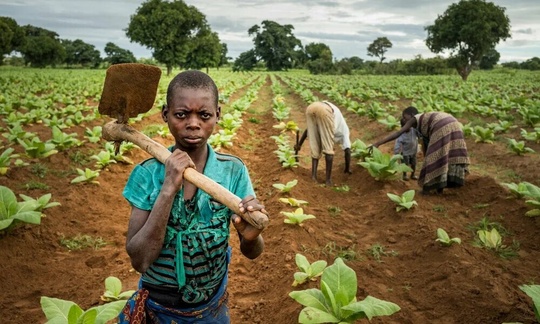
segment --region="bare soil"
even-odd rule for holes
[[[398,214],[385,193],[401,193],[409,189],[419,189],[414,181],[377,182],[361,167],[354,163],[352,176],[344,174],[343,154],[337,145],[333,172],[334,188],[324,187],[324,161],[319,167],[319,184],[310,179],[309,145],[305,144],[301,151],[300,166],[293,169],[282,168],[273,152],[276,147],[270,136],[277,134],[271,112],[271,93],[268,79],[246,116],[232,148],[224,150],[242,158],[247,165],[258,196],[271,214],[271,223],[264,233],[265,251],[257,260],[248,260],[240,254],[236,235],[232,235],[233,257],[230,269],[229,304],[233,323],[295,323],[302,307],[287,295],[292,290],[318,287],[319,281],[300,287],[292,287],[296,253],[304,254],[312,262],[322,258],[331,264],[337,256],[343,257],[358,276],[358,298],[362,299],[369,295],[399,304],[401,311],[392,316],[373,319],[372,323],[496,323],[511,322],[534,323],[532,302],[517,286],[540,282],[540,219],[523,216],[528,209],[522,200],[511,199],[499,182],[529,181],[539,186],[540,159],[538,154],[516,156],[509,153],[501,141],[491,145],[467,141],[472,161],[471,173],[464,188],[446,190],[443,195],[424,196],[417,194],[418,207]],[[62,206],[47,209],[41,225],[21,225],[0,237],[0,285],[3,293],[0,299],[1,323],[45,323],[39,302],[42,295],[74,301],[85,308],[99,304],[106,276],[116,276],[122,280],[125,289],[135,289],[139,276],[132,268],[124,246],[130,208],[120,194],[133,166],[118,163],[101,172],[98,185],[69,185],[75,175],[74,168],[93,167],[93,161],[80,164],[81,158],[97,153],[98,145],[60,153],[22,168],[12,168],[0,182],[16,192],[36,197],[49,192]],[[485,217],[501,225],[508,233],[503,242],[509,247],[519,245],[516,258],[505,259],[493,252],[473,245],[476,233],[470,228]],[[293,210],[277,200],[288,196],[309,201],[305,211],[318,217],[299,226],[284,225],[280,212]],[[360,138],[370,142],[383,137],[386,131],[377,123],[346,112],[352,139]],[[102,238],[106,243],[104,247],[70,251],[59,241],[79,234]],[[288,92],[284,98],[292,109],[291,118],[305,128],[303,113],[305,105],[295,94]],[[438,227],[445,229],[453,237],[460,237],[463,244],[444,247],[434,241]],[[280,194],[271,185],[275,183],[284,183],[297,178],[298,184],[289,195]],[[127,155],[137,163],[148,157],[145,152],[136,149]],[[45,140],[51,132],[40,124],[29,127]],[[161,122],[157,114],[135,126],[140,129],[147,125]],[[48,189],[31,189],[32,181],[47,185]],[[38,164],[47,171],[42,179],[36,170]],[[379,256],[373,253],[375,245],[381,247]],[[258,119],[260,123],[247,122],[249,116]],[[155,138],[169,145],[172,139]],[[345,185],[351,189],[347,192],[337,191]],[[383,149],[389,153],[393,145],[389,143]],[[79,134],[85,128],[73,127]]]

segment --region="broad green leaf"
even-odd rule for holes
[[[301,323],[311,324],[322,323],[340,323],[340,320],[330,313],[311,307],[306,307],[300,312],[298,321]]]
[[[355,312],[363,312],[367,317],[370,321],[374,316],[388,316],[393,314],[400,310],[400,307],[396,304],[386,301],[375,298],[376,297],[367,296],[364,300],[359,302],[353,303],[343,307],[343,309],[349,310]]]
[[[79,319],[83,313],[83,310],[77,305],[75,304],[71,306],[71,307],[69,310],[67,323],[77,323]]]
[[[536,217],[540,216],[540,209],[535,209],[531,210],[525,213],[526,216],[531,217]]]
[[[41,212],[37,211],[28,211],[24,212],[18,213],[12,216],[13,219],[16,219],[27,223],[34,224],[40,224],[41,220]]]
[[[67,323],[68,319],[68,315],[71,308],[75,303],[71,301],[64,300],[42,296],[40,302],[42,309],[46,317],[49,321],[49,323],[54,319],[58,318],[64,321],[61,322],[52,322],[53,323]]]
[[[313,288],[301,291],[293,291],[289,293],[289,296],[295,300],[302,305],[307,307],[311,307],[322,311],[329,312],[331,311],[328,305],[322,292],[318,289]]]
[[[307,273],[310,266],[310,264],[306,257],[304,255],[297,253],[295,257],[295,260],[296,264],[299,268],[301,270],[306,273]]]
[[[450,239],[449,235],[447,233],[444,229],[440,228],[437,229],[437,233],[438,239],[436,241],[448,242]]]
[[[387,195],[391,200],[392,201],[398,204],[402,203],[401,202],[401,197],[397,195],[389,193],[387,193]]]
[[[332,292],[340,306],[349,304],[353,298],[355,298],[357,290],[357,279],[354,270],[346,265],[341,258],[337,258],[332,266],[327,267],[323,273],[321,283],[321,289],[325,283]]]
[[[318,260],[313,263],[310,268],[311,272],[310,274],[313,278],[322,274],[327,265],[327,262],[323,260]]]
[[[413,190],[408,190],[402,194],[402,196],[405,200],[405,201],[409,202],[413,200],[415,195],[415,191]]]
[[[97,311],[95,308],[91,308],[83,313],[83,315],[77,320],[76,324],[94,324],[103,323],[103,324],[106,322],[98,322],[96,316],[97,318]]]
[[[110,320],[118,316],[124,307],[127,301],[125,300],[117,301],[98,306],[94,308],[97,312],[95,320],[95,324],[104,324]]]
[[[297,272],[293,274],[294,280],[292,286],[296,286],[300,284],[304,283],[308,280],[309,276],[307,273],[303,272]]]
[[[5,219],[10,216],[8,212],[9,208],[9,206],[17,202],[15,194],[8,188],[4,186],[0,186],[0,219]]]
[[[518,287],[523,291],[530,297],[532,298],[533,302],[533,307],[536,319],[540,322],[540,285],[522,285]]]
[[[122,289],[122,285],[121,281],[117,277],[111,276],[110,276],[105,279],[105,287],[106,291],[112,293],[113,296],[118,297]]]

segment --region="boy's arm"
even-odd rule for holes
[[[264,250],[264,241],[261,235],[262,230],[255,227],[243,220],[240,216],[233,214],[232,221],[239,235],[241,252],[247,257],[251,259],[257,258]],[[262,204],[253,196],[248,196],[239,203],[240,211],[245,212],[255,211],[257,210],[267,214],[267,213]]]

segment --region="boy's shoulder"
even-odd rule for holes
[[[156,159],[156,158],[151,157],[153,158],[149,158],[139,163],[139,166],[143,167],[147,169],[154,169],[164,165]]]
[[[229,154],[219,152],[215,152],[215,156],[218,161],[223,162],[231,162],[235,164],[244,165],[246,164],[243,161],[243,160],[236,156]]]

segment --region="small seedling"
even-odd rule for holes
[[[481,230],[477,231],[478,236],[483,246],[489,249],[492,249],[496,251],[500,249],[502,245],[502,238],[496,228],[492,228],[489,232],[489,230]]]
[[[122,292],[122,284],[121,280],[113,276],[111,276],[105,279],[105,291],[101,297],[100,297],[102,301],[109,302],[121,300],[126,300],[130,298],[136,290],[130,290]]]
[[[284,223],[289,224],[296,224],[301,225],[305,220],[317,218],[313,215],[309,214],[304,214],[304,212],[302,208],[298,208],[293,212],[283,212],[285,211],[279,212],[287,217],[284,221]]]
[[[298,181],[299,180],[293,179],[295,180],[290,181],[285,184],[283,184],[277,183],[272,185],[273,187],[277,189],[282,193],[287,193],[291,191],[293,187],[297,185]]]
[[[368,250],[368,252],[378,263],[382,262],[382,256],[397,256],[398,254],[399,253],[393,250],[389,252],[385,251],[385,247],[378,243],[375,243],[377,244],[373,244]]]
[[[514,197],[520,199],[524,197],[529,191],[527,184],[527,182],[521,182],[519,183],[501,183],[501,185],[505,186],[510,192]]]
[[[350,191],[350,187],[347,185],[344,185],[340,186],[332,187],[332,191],[333,190],[337,192],[348,192]]]
[[[36,210],[41,212],[45,209],[62,205],[58,202],[49,202],[52,197],[51,193],[43,195],[37,199],[33,199],[32,197],[27,196],[23,194],[19,194],[19,195],[23,200],[24,201],[30,202],[34,202],[37,204],[38,208],[36,208]]]
[[[279,200],[280,202],[288,204],[293,207],[300,207],[301,205],[308,204],[308,202],[306,201],[293,198],[280,198]]]
[[[80,175],[71,181],[72,184],[84,182],[87,182],[100,185],[99,184],[98,180],[93,180],[99,176],[100,172],[99,170],[95,170],[95,171],[88,168],[84,168],[86,169],[84,170],[77,168],[77,173]]]
[[[98,168],[102,169],[107,167],[107,166],[111,164],[116,163],[116,161],[109,151],[100,151],[97,155],[93,155],[89,158],[97,160],[96,161],[95,166]]]
[[[327,210],[328,210],[331,216],[334,217],[338,216],[341,212],[343,210],[337,206],[328,206]]]
[[[413,207],[418,205],[416,201],[414,200],[415,192],[414,190],[408,190],[401,195],[403,196],[394,195],[396,194],[387,193],[387,195],[393,202],[397,204],[396,211],[398,212],[402,210],[408,210],[412,208]]]
[[[118,316],[125,305],[126,301],[122,300],[92,307],[85,311],[78,305],[74,302],[50,297],[42,296],[40,301],[42,309],[49,323],[64,323],[68,324],[87,323],[106,323]]]
[[[461,244],[461,239],[457,237],[453,238],[450,238],[448,234],[444,229],[440,228],[438,228],[437,231],[437,237],[436,242],[440,242],[442,245],[446,246],[450,246],[454,243]]]
[[[40,205],[35,201],[26,201],[18,202],[16,197],[12,190],[4,186],[0,186],[0,201],[3,205],[0,209],[0,231],[10,227],[18,222],[24,222],[32,224],[40,224],[41,220],[41,213],[39,210]]]
[[[310,281],[315,281],[315,278],[322,275],[323,272],[327,265],[327,262],[323,260],[318,260],[311,264],[306,257],[300,254],[296,254],[295,260],[298,267],[301,271],[294,274],[294,281],[292,286],[296,286],[304,283]]]

